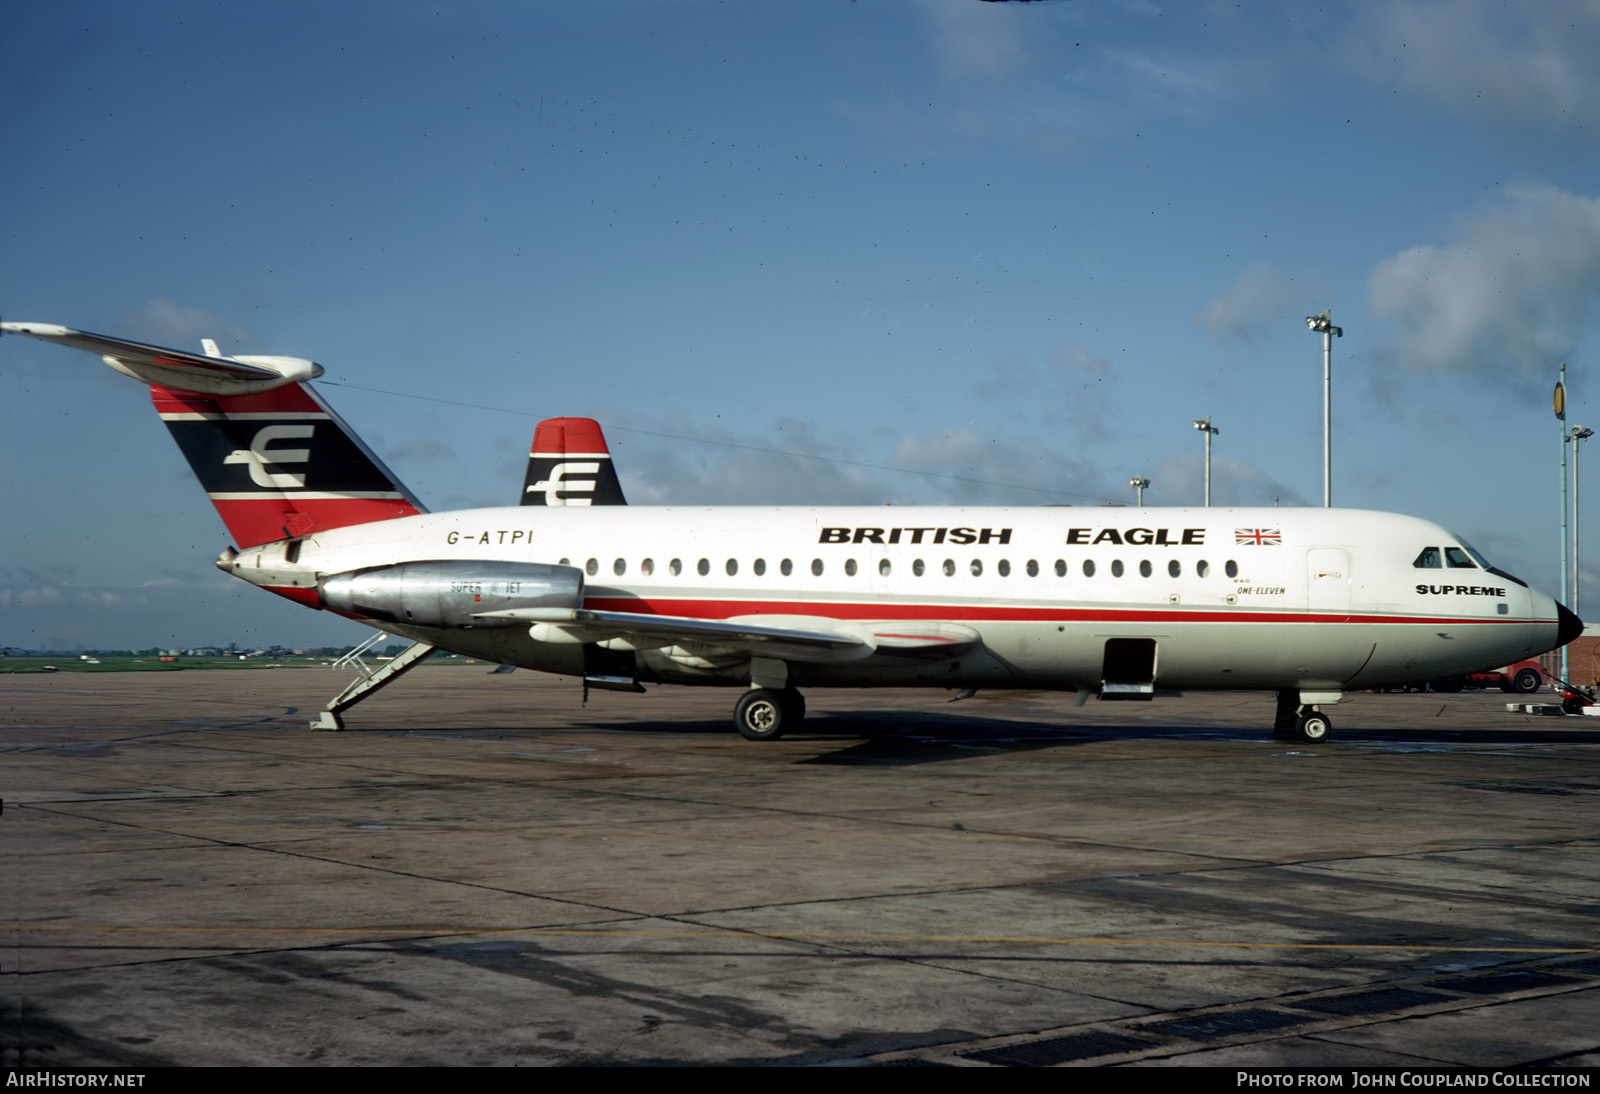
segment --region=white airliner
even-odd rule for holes
[[[1327,509],[641,507],[625,505],[599,428],[584,418],[547,422],[536,438],[523,500],[540,504],[429,514],[309,386],[322,369],[304,358],[222,356],[208,339],[200,355],[45,324],[5,322],[0,329],[89,351],[152,388],[154,403],[235,540],[217,562],[226,572],[311,608],[335,612],[415,641],[405,653],[337,697],[312,726],[342,729],[341,712],[439,649],[582,679],[590,686],[642,691],[644,682],[742,687],[733,723],[749,739],[775,739],[803,719],[802,687],[1051,688],[1104,699],[1148,699],[1157,688],[1276,690],[1276,734],[1315,743],[1332,732],[1326,708],[1348,691],[1463,674],[1533,656],[1572,640],[1582,628],[1576,615],[1490,564],[1457,535],[1429,521],[1379,512]]]

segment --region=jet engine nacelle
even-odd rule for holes
[[[369,619],[431,627],[518,626],[517,619],[484,617],[485,613],[518,609],[577,609],[582,605],[583,572],[575,567],[548,564],[460,560],[416,561],[325,576],[319,587],[323,607]]]

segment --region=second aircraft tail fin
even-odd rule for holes
[[[602,430],[596,421],[586,418],[557,418],[541,421],[536,428],[521,500],[521,505],[572,506],[625,505],[625,499]]]

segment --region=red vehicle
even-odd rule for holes
[[[1525,660],[1499,669],[1472,674],[1467,679],[1466,686],[1483,688],[1496,687],[1508,693],[1532,694],[1540,690],[1547,681],[1543,667],[1535,660]]]

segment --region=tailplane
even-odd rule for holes
[[[626,505],[625,498],[599,423],[587,418],[557,418],[540,421],[535,430],[521,501],[521,505],[567,506]]]
[[[204,356],[46,324],[5,322],[0,331],[23,334],[99,354],[108,366],[150,385],[155,406],[239,548],[304,536],[320,530],[414,515],[426,510],[307,383],[323,370],[313,362],[298,358],[254,356],[222,357],[208,339]]]

